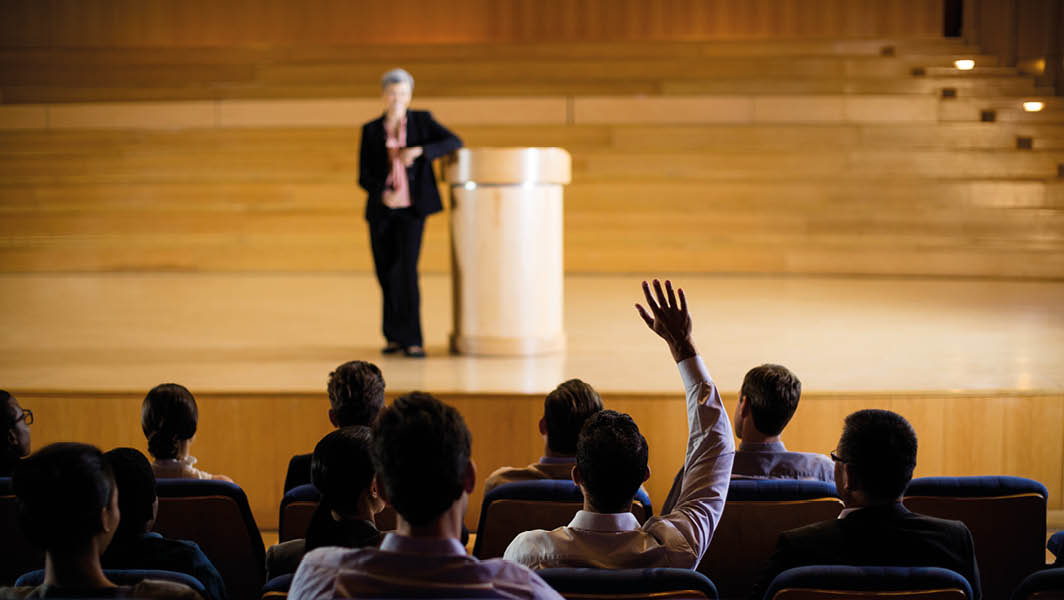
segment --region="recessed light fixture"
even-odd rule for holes
[[[1043,102],[1039,101],[1026,101],[1023,103],[1023,107],[1026,112],[1039,112],[1043,110],[1045,106]]]
[[[954,66],[959,70],[965,71],[973,69],[975,65],[975,61],[970,59],[960,59],[955,61],[954,62]]]

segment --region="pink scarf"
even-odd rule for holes
[[[405,114],[394,131],[386,131],[386,143],[390,164],[390,170],[382,198],[382,202],[389,208],[394,209],[409,207],[411,204],[406,167],[400,157],[400,151],[406,147],[407,134],[406,130],[407,120]]]

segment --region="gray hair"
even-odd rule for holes
[[[381,78],[381,86],[383,90],[390,85],[401,83],[408,83],[413,90],[414,85],[414,77],[408,72],[401,68],[396,68],[385,72]]]

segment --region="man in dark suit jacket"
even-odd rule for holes
[[[910,424],[898,414],[883,410],[862,410],[848,416],[836,451],[831,454],[835,464],[835,480],[837,489],[846,506],[839,518],[784,532],[779,537],[776,549],[750,597],[759,599],[775,576],[787,569],[808,565],[900,566],[932,566],[950,569],[964,576],[971,585],[975,600],[981,598],[981,586],[971,533],[963,523],[914,514],[900,503],[916,464],[917,438]]]
[[[462,147],[461,139],[439,124],[428,111],[406,110],[412,95],[413,79],[405,70],[395,69],[382,76],[382,95],[386,105],[386,114],[363,125],[361,138],[359,184],[368,193],[365,214],[369,227],[376,273],[382,290],[383,309],[382,330],[387,342],[383,353],[402,352],[409,357],[424,357],[420,318],[420,302],[417,269],[425,218],[443,209],[431,161]],[[403,197],[399,207],[387,205],[395,193]],[[405,164],[405,173],[395,175],[393,171],[402,169]],[[405,176],[405,183],[395,179]]]

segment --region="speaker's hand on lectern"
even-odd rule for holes
[[[666,341],[675,361],[679,362],[698,354],[691,339],[692,322],[683,290],[679,289],[674,293],[671,282],[666,279],[664,291],[659,280],[653,280],[654,294],[652,295],[650,286],[646,281],[642,281],[642,288],[648,305],[649,311],[637,302],[635,306],[640,316],[650,329]]]

